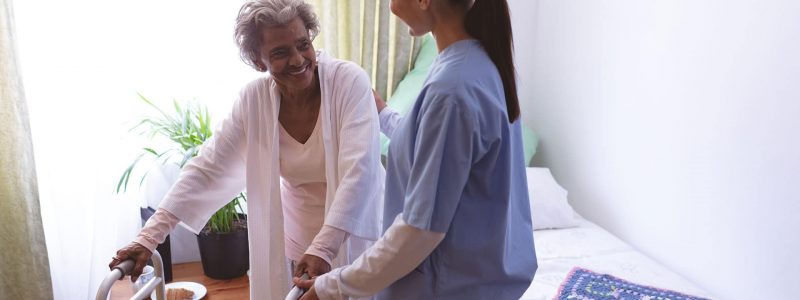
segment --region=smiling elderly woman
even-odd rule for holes
[[[139,276],[143,264],[150,256],[153,250],[181,220],[198,233],[213,213],[246,187],[248,194],[248,217],[251,273],[250,299],[283,299],[290,288],[290,276],[305,273],[315,276],[328,272],[333,267],[349,264],[379,237],[384,175],[379,156],[379,124],[369,80],[365,72],[353,63],[335,59],[313,47],[312,40],[318,31],[318,21],[310,5],[300,0],[252,0],[245,3],[239,12],[235,29],[235,39],[240,48],[242,59],[257,70],[268,74],[244,86],[229,116],[202,149],[199,156],[189,162],[153,217],[149,220],[133,243],[118,251],[112,266],[125,259],[135,259],[138,263],[133,275]]]

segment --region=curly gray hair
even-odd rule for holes
[[[234,39],[240,50],[240,56],[243,61],[258,71],[262,72],[267,71],[259,63],[260,52],[259,51],[262,45],[262,30],[266,27],[274,27],[285,26],[295,18],[300,17],[308,30],[312,40],[319,32],[319,21],[311,5],[302,0],[248,0],[241,8],[238,14],[235,26]]]

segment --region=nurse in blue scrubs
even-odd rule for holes
[[[403,118],[387,107],[379,107],[383,132],[392,139],[388,156],[385,198],[384,235],[352,264],[310,280],[295,279],[295,283],[310,290],[300,299],[347,299],[377,295],[381,299],[518,299],[529,286],[537,268],[527,190],[520,117],[512,53],[512,35],[507,2],[502,0],[392,0],[391,11],[409,25],[411,34],[418,36],[431,31],[440,51],[413,109]]]

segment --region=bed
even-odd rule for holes
[[[556,183],[548,169],[544,168],[528,168],[528,178],[534,222],[533,234],[538,262],[538,269],[531,285],[520,299],[529,300],[555,299],[562,284],[574,268],[579,267],[598,273],[607,274],[623,280],[641,285],[670,290],[698,297],[713,299],[712,295],[686,279],[638,251],[604,229],[576,214],[569,205],[566,198],[567,192]]]

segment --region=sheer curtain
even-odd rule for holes
[[[54,299],[93,299],[100,281],[108,273],[107,264],[117,248],[129,242],[141,226],[138,209],[141,200],[137,174],[126,194],[116,195],[113,189],[122,172],[145,147],[158,143],[127,131],[136,120],[150,112],[136,94],[141,93],[163,107],[171,108],[173,98],[182,101],[194,100],[209,107],[213,121],[218,121],[228,113],[240,88],[259,74],[242,63],[232,37],[234,21],[242,1],[146,0],[131,2],[88,0],[39,0],[15,2],[19,48],[19,58],[30,111],[30,123],[38,177],[43,225],[49,256]]]
[[[16,47],[13,10],[11,0],[0,0],[0,170],[0,219],[4,223],[0,228],[0,293],[0,299],[52,299],[53,295],[40,209],[36,175],[27,107],[16,57]]]
[[[367,71],[376,90],[386,99],[391,95],[399,82],[410,69],[420,46],[419,39],[412,37],[408,32],[408,27],[390,12],[389,6],[390,0],[308,0],[313,4],[320,19],[321,27],[321,32],[315,41],[315,46],[332,52],[335,57],[355,62],[359,64]]]

